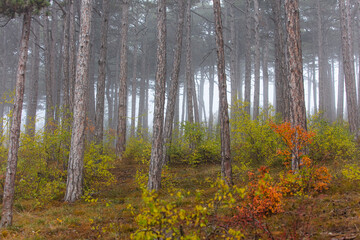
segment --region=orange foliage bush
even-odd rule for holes
[[[324,165],[320,167],[314,164],[310,158],[304,154],[306,147],[311,143],[315,133],[307,131],[298,126],[294,127],[291,127],[290,123],[285,122],[285,123],[278,125],[272,123],[271,125],[275,132],[279,134],[283,140],[286,148],[278,150],[278,155],[283,156],[285,160],[284,163],[287,169],[285,173],[280,174],[280,186],[284,195],[300,195],[313,190],[317,192],[320,192],[327,189],[331,179],[331,176],[328,170]],[[292,155],[301,159],[300,170],[296,173],[291,170],[290,163]]]

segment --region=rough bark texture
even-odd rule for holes
[[[259,4],[258,0],[253,0],[254,4],[254,20],[255,26],[254,24],[255,40],[255,53],[254,74],[254,79],[255,83],[254,88],[254,100],[253,115],[253,119],[257,118],[259,114],[260,93],[260,45],[259,14]]]
[[[231,106],[235,106],[235,104],[238,99],[238,80],[236,77],[236,60],[238,51],[236,41],[236,37],[235,18],[238,16],[235,16],[235,7],[231,6],[229,11],[230,13],[230,45],[231,49],[230,54],[230,68],[231,88]],[[231,118],[233,119],[235,110],[231,110]]]
[[[262,64],[263,82],[263,108],[265,112],[265,117],[268,117],[269,101],[269,83],[268,64],[268,56],[269,52],[268,43],[266,39],[264,42],[264,45],[262,51]]]
[[[70,97],[69,93],[70,83],[70,69],[69,60],[70,56],[69,47],[69,42],[70,20],[70,14],[69,7],[70,1],[66,1],[67,5],[67,10],[65,14],[64,29],[64,34],[62,54],[63,56],[63,79],[62,83],[63,83],[62,89],[63,95],[63,100],[62,104],[63,108],[63,120],[71,119],[69,118],[71,117],[70,110]]]
[[[70,52],[69,59],[69,85],[70,105],[70,113],[73,113],[74,103],[74,90],[76,71],[76,41],[75,37],[76,33],[75,24],[75,11],[74,0],[68,0],[70,1],[69,12],[70,17],[69,38],[69,54]]]
[[[73,117],[73,124],[71,140],[70,156],[69,156],[66,191],[64,200],[67,202],[73,202],[80,198],[82,194],[83,180],[83,165],[85,132],[86,110],[86,94],[88,83],[88,78],[90,47],[91,11],[92,13],[92,0],[81,0],[81,10],[79,48],[78,52],[75,89],[75,94],[74,99],[75,103]]]
[[[155,104],[154,109],[153,130],[153,134],[151,156],[149,169],[148,190],[156,190],[160,189],[161,185],[162,157],[163,159],[163,128],[164,114],[165,94],[166,72],[166,0],[158,0],[157,15],[157,40],[158,44],[157,51],[157,66],[155,82]]]
[[[287,39],[287,47],[289,75],[290,95],[291,100],[290,103],[291,111],[290,109],[291,120],[291,125],[294,127],[300,127],[307,131],[306,118],[305,100],[304,93],[303,72],[302,53],[301,45],[299,10],[298,0],[285,0],[286,21]],[[300,167],[300,150],[295,146],[296,153],[292,153],[292,170],[298,171]]]
[[[26,120],[26,123],[25,128],[26,126],[25,132],[28,136],[33,137],[35,132],[36,118],[36,113],[38,101],[38,92],[39,70],[40,63],[39,46],[39,36],[40,30],[38,25],[37,24],[33,27],[34,29],[34,34],[35,34],[33,42],[33,48],[32,46],[33,51],[31,71],[32,72],[30,89]]]
[[[230,131],[228,110],[226,81],[225,66],[224,44],[223,37],[222,26],[221,13],[220,0],[213,0],[213,5],[215,21],[216,43],[218,60],[217,64],[218,72],[220,108],[219,110],[221,135],[221,171],[222,177],[228,185],[232,185],[232,172],[231,161],[230,138]]]
[[[339,120],[343,120],[344,116],[344,79],[343,64],[341,58],[339,59],[339,63],[338,70],[339,68],[338,75],[338,94],[337,111],[337,117]]]
[[[127,54],[128,46],[127,48],[128,30],[128,23],[129,5],[129,1],[125,0],[122,5],[121,40],[120,75],[119,103],[118,110],[118,116],[117,137],[116,150],[118,158],[121,158],[122,153],[125,151],[126,138],[127,112]]]
[[[250,110],[251,104],[250,106],[251,96],[251,0],[246,0],[246,38],[245,49],[246,47],[245,54],[245,96],[244,101],[249,105],[245,107],[245,111],[249,114],[250,114]]]
[[[179,79],[180,66],[181,62],[182,45],[183,33],[184,21],[185,7],[186,5],[185,0],[179,0],[179,4],[178,9],[179,12],[178,17],[178,21],[176,35],[176,43],[174,55],[173,66],[171,77],[170,89],[168,97],[167,106],[166,116],[164,126],[164,153],[163,164],[167,163],[169,159],[167,159],[167,150],[171,142],[173,124],[175,112],[175,106],[177,98]]]
[[[133,60],[133,74],[131,84],[131,96],[132,94],[131,101],[131,127],[130,136],[133,137],[135,136],[135,129],[136,117],[135,119],[136,113],[136,109],[137,89],[137,67],[138,47],[138,35],[137,30],[138,26],[137,21],[135,21],[134,26],[134,34],[136,35],[134,43]]]
[[[26,65],[28,54],[28,46],[30,33],[31,21],[31,9],[28,9],[24,14],[23,21],[23,25],[20,45],[18,66],[17,67],[16,82],[16,86],[14,104],[10,132],[9,147],[5,180],[4,185],[3,199],[2,212],[0,227],[7,227],[12,225],[13,211],[14,196],[15,186],[15,176],[16,174],[18,153],[22,111],[24,96]]]
[[[276,101],[275,103],[276,107],[276,113],[280,113],[284,121],[290,121],[289,115],[289,111],[290,107],[289,105],[290,101],[288,96],[289,92],[289,88],[287,79],[286,75],[285,52],[284,36],[283,32],[282,15],[281,6],[282,0],[272,0],[273,17],[275,25],[275,40],[274,38],[275,46],[275,69]]]
[[[104,115],[105,93],[105,88],[106,70],[107,48],[108,23],[108,17],[109,13],[108,8],[108,0],[103,0],[103,7],[102,5],[103,10],[102,14],[101,41],[100,51],[99,66],[99,75],[97,83],[96,104],[95,127],[95,136],[97,144],[101,144],[103,140],[104,130]]]
[[[342,48],[343,62],[343,67],[345,78],[346,95],[348,116],[349,125],[351,133],[358,135],[358,114],[356,92],[355,83],[355,79],[354,62],[351,47],[351,38],[350,33],[351,35],[350,22],[349,24],[350,18],[348,9],[349,7],[349,0],[339,0],[340,9],[341,37]]]
[[[195,122],[194,121],[193,102],[194,101],[192,101],[194,88],[193,90],[192,87],[192,81],[193,73],[192,75],[191,47],[191,0],[187,0],[186,23],[186,77],[187,97],[187,121],[191,123]]]

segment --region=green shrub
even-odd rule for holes
[[[135,160],[136,162],[148,165],[150,160],[151,154],[151,143],[143,138],[139,138],[131,137],[128,142],[124,153],[123,154],[123,158],[129,160]]]
[[[231,125],[232,143],[232,151],[235,163],[247,166],[252,164],[259,165],[265,164],[266,165],[271,165],[280,163],[279,159],[276,152],[280,142],[278,137],[269,124],[272,119],[266,119],[263,111],[256,120],[251,120],[251,118],[245,111],[246,104],[239,101],[232,108],[234,118],[230,120]]]
[[[336,122],[331,124],[322,119],[320,115],[315,115],[310,118],[309,123],[309,130],[316,133],[312,143],[309,148],[309,157],[316,162],[328,162],[332,161],[341,162],[347,162],[356,159],[359,155],[358,148],[357,150],[356,143],[353,141],[354,137],[348,132],[348,127],[345,123],[341,122]]]

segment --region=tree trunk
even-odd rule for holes
[[[231,88],[231,107],[235,106],[236,102],[238,99],[238,91],[237,93],[238,87],[238,80],[236,77],[236,61],[237,55],[236,55],[238,51],[236,43],[236,39],[235,20],[236,16],[235,15],[235,7],[232,5],[230,8],[230,45],[231,49],[230,54],[230,68]],[[235,110],[231,110],[231,117],[233,120]]]
[[[148,189],[151,190],[159,190],[161,187],[161,173],[162,169],[163,147],[163,130],[165,95],[166,73],[166,0],[158,0],[157,17],[157,40],[158,44],[157,51],[157,66],[155,82],[155,103],[154,110],[153,131],[153,135],[151,155],[149,170]]]
[[[74,98],[75,102],[73,119],[73,124],[71,140],[71,145],[69,157],[67,179],[66,191],[64,200],[67,202],[73,202],[80,198],[82,194],[83,180],[84,154],[85,132],[86,110],[86,89],[88,86],[88,74],[89,66],[90,44],[91,17],[92,9],[92,0],[81,0],[80,30],[79,47],[78,52],[75,89],[76,89]]]
[[[45,34],[46,46],[46,50],[45,55],[46,53],[45,77],[46,99],[45,118],[45,122],[46,130],[48,134],[52,134],[53,128],[53,124],[54,120],[53,116],[54,116],[53,96],[52,92],[53,88],[53,81],[54,73],[53,75],[54,67],[54,57],[55,51],[54,47],[55,47],[54,43],[53,34],[53,29],[49,29],[53,27],[53,26],[50,27],[49,19],[48,15],[45,20],[45,27],[46,31]],[[52,16],[52,24],[54,21],[54,16]]]
[[[168,96],[166,116],[164,126],[164,153],[163,164],[165,164],[169,161],[167,153],[169,146],[171,143],[171,139],[173,130],[173,126],[175,111],[175,106],[177,98],[179,79],[180,66],[181,62],[182,45],[184,22],[185,7],[186,5],[185,0],[180,0],[178,8],[178,21],[176,35],[176,42],[174,56],[173,65],[173,69],[171,75],[170,91]]]
[[[195,122],[194,121],[194,116],[193,111],[194,111],[192,99],[193,98],[192,79],[193,75],[192,72],[192,68],[191,63],[192,65],[191,58],[191,0],[187,0],[186,23],[186,73],[187,101],[187,121],[191,123]]]
[[[268,43],[266,39],[264,41],[264,46],[262,50],[263,54],[262,59],[262,63],[263,81],[263,108],[265,113],[265,117],[268,118],[269,100],[269,83],[268,64],[268,51],[269,53]]]
[[[350,130],[351,133],[358,135],[358,114],[356,92],[355,83],[355,79],[354,62],[351,45],[351,32],[350,25],[349,21],[351,21],[349,14],[349,0],[339,0],[340,15],[341,33],[342,52],[343,58],[343,67],[345,78],[346,95],[347,103],[348,118]]]
[[[1,218],[0,227],[4,228],[12,225],[13,211],[14,196],[15,186],[15,180],[17,165],[19,142],[21,123],[21,117],[23,105],[25,81],[26,65],[28,54],[28,48],[30,32],[31,22],[31,7],[24,14],[23,21],[23,25],[20,45],[18,66],[17,67],[16,82],[16,86],[14,104],[10,132],[9,147],[5,180],[4,187],[3,197],[2,214]]]
[[[124,0],[122,5],[121,40],[121,52],[120,63],[121,61],[120,70],[120,81],[119,96],[118,117],[117,134],[116,153],[119,158],[121,158],[122,154],[125,151],[126,139],[127,111],[127,64],[128,66],[127,59],[127,54],[128,46],[127,48],[128,30],[128,24],[129,4],[128,0]]]
[[[103,4],[102,8],[103,10],[102,14],[101,37],[100,56],[99,61],[99,72],[97,84],[96,101],[95,129],[95,136],[97,144],[101,144],[103,140],[104,130],[104,116],[105,94],[105,88],[106,72],[107,52],[107,48],[108,22],[109,11],[108,4],[108,0],[103,0]]]
[[[245,49],[246,47],[245,54],[245,101],[248,105],[245,107],[245,111],[250,115],[251,103],[250,105],[251,99],[251,0],[246,0],[246,38]]]
[[[287,48],[288,60],[289,74],[290,96],[290,103],[291,123],[292,127],[300,127],[307,131],[306,118],[305,99],[304,94],[303,69],[301,44],[300,27],[299,23],[300,21],[298,0],[285,0],[286,21],[287,37]],[[292,154],[292,170],[298,171],[300,167],[300,152],[301,150],[295,145],[295,153]]]
[[[63,38],[64,36],[63,44],[63,48],[62,52],[63,58],[63,82],[62,80],[63,85],[62,87],[63,97],[62,108],[63,114],[62,119],[63,117],[63,122],[67,122],[71,118],[70,107],[70,96],[69,92],[70,86],[70,48],[69,50],[70,44],[69,34],[70,32],[70,18],[71,20],[70,11],[70,0],[66,1],[66,12],[64,24],[64,31]]]
[[[69,12],[70,17],[69,38],[69,54],[70,52],[69,61],[69,85],[70,105],[70,113],[73,113],[74,105],[74,90],[76,71],[76,43],[75,34],[76,36],[75,19],[74,0],[68,0],[70,1]]]
[[[138,37],[137,30],[138,26],[137,21],[135,21],[134,25],[134,34],[136,35],[134,45],[134,51],[133,56],[134,54],[133,61],[133,75],[131,85],[132,92],[131,115],[131,127],[130,136],[133,137],[135,136],[135,129],[136,117],[135,119],[136,113],[136,109],[137,89],[137,69],[138,41]]]
[[[220,103],[219,114],[220,118],[220,122],[221,148],[221,171],[222,177],[228,185],[232,185],[232,169],[231,165],[230,134],[229,118],[228,114],[227,91],[226,82],[225,65],[225,61],[224,46],[222,26],[220,0],[213,0],[213,4],[215,23],[216,42],[218,62],[217,61],[218,75],[219,97]]]
[[[254,25],[255,39],[255,54],[254,75],[255,79],[254,92],[254,102],[253,115],[253,119],[257,118],[259,114],[260,92],[260,45],[259,14],[259,5],[258,0],[253,0],[254,4],[254,19],[255,27]]]
[[[289,88],[287,79],[286,75],[285,52],[284,36],[283,32],[282,13],[281,8],[282,0],[273,0],[272,5],[275,27],[275,40],[274,38],[275,46],[275,75],[276,95],[275,93],[276,99],[276,113],[280,114],[284,121],[290,121],[289,112],[290,107],[289,104],[289,98],[288,94],[289,92]]]
[[[338,93],[337,112],[337,117],[339,120],[343,120],[344,118],[344,80],[343,65],[342,60],[343,59],[339,58],[338,71]]]
[[[37,24],[33,26],[34,30],[34,34],[35,34],[33,42],[33,50],[32,48],[33,54],[31,72],[32,72],[30,89],[29,96],[29,101],[28,105],[26,123],[26,127],[25,131],[28,136],[33,137],[35,133],[36,119],[36,113],[38,101],[38,92],[39,70],[40,63],[39,46],[39,38],[40,32],[39,25]],[[0,117],[2,118],[2,114]]]
[[[143,118],[145,114],[148,114],[144,111],[145,107],[145,91],[147,91],[146,86],[146,72],[147,56],[146,58],[147,52],[147,43],[145,36],[144,39],[142,43],[142,47],[143,57],[141,65],[141,82],[140,87],[138,115],[137,132],[137,136],[139,136],[143,137],[143,132],[144,134],[143,127]]]
[[[209,69],[209,105],[209,133],[211,136],[213,129],[213,107],[214,89],[214,74],[215,76],[214,66],[210,66]]]

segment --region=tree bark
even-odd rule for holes
[[[76,41],[75,37],[76,33],[75,22],[75,11],[74,0],[68,0],[70,1],[69,12],[70,21],[69,34],[69,54],[70,52],[69,59],[69,83],[70,109],[70,113],[73,113],[74,105],[74,89],[76,73]]]
[[[31,70],[32,74],[31,78],[31,82],[29,96],[29,101],[28,105],[26,123],[26,127],[25,132],[28,136],[33,137],[35,133],[36,119],[36,113],[38,101],[38,92],[39,70],[40,62],[39,47],[40,44],[39,41],[40,30],[38,25],[36,24],[34,27],[34,34],[35,34],[33,42],[33,54]],[[0,117],[2,118],[2,114]]]
[[[343,120],[344,118],[344,80],[343,65],[342,60],[340,57],[338,61],[339,62],[338,67],[338,93],[337,112],[337,117],[339,120]]]
[[[131,106],[131,127],[130,136],[133,137],[135,136],[136,120],[135,115],[136,117],[136,109],[137,89],[137,65],[138,45],[138,36],[137,32],[138,26],[137,20],[135,20],[134,27],[134,34],[136,35],[134,45],[134,51],[133,56],[134,54],[133,61],[133,75],[131,83],[131,87],[132,91],[131,93],[132,97]]]
[[[358,114],[356,93],[355,82],[354,60],[353,57],[351,44],[351,34],[349,10],[349,0],[339,0],[340,15],[341,33],[341,38],[343,61],[343,67],[345,78],[346,95],[347,103],[348,118],[349,124],[350,132],[358,136]]]
[[[192,80],[193,75],[192,72],[192,68],[191,63],[192,65],[191,56],[191,0],[187,0],[186,23],[186,73],[187,101],[187,121],[191,123],[195,122],[194,121],[194,111],[192,98],[193,98]]]
[[[245,49],[246,47],[245,54],[245,97],[244,101],[248,104],[245,108],[245,110],[250,116],[251,102],[251,0],[246,0],[246,38]]]
[[[171,141],[175,111],[175,106],[177,98],[179,79],[180,66],[181,62],[182,44],[184,23],[185,7],[186,5],[185,0],[179,0],[178,13],[178,21],[176,35],[176,43],[174,55],[173,65],[173,69],[171,75],[170,91],[168,96],[166,116],[165,120],[164,129],[164,153],[163,164],[165,164],[169,161],[167,153]]]
[[[128,33],[128,24],[129,4],[128,0],[124,0],[122,5],[121,40],[121,52],[120,63],[121,61],[120,70],[120,84],[119,95],[118,118],[117,135],[116,152],[118,157],[121,158],[124,151],[125,151],[126,139],[127,111],[127,64],[128,66],[127,57],[127,53],[128,49],[127,45]]]
[[[150,164],[149,169],[148,190],[159,190],[161,187],[161,173],[162,169],[163,147],[163,129],[164,113],[165,95],[166,73],[166,0],[158,0],[157,17],[157,40],[158,44],[157,51],[157,66],[155,82],[155,104],[154,109],[153,132],[152,146]]]
[[[268,118],[269,100],[269,83],[268,64],[268,51],[269,53],[268,43],[266,39],[264,41],[264,46],[262,50],[263,54],[262,59],[262,63],[263,81],[263,108],[265,113],[265,117]]]
[[[236,102],[238,99],[238,80],[236,76],[236,60],[238,51],[236,43],[236,39],[235,20],[236,16],[235,15],[235,7],[232,5],[230,8],[230,45],[231,49],[230,54],[230,68],[231,88],[231,106],[235,106]],[[231,110],[231,117],[233,120],[235,110]],[[234,4],[234,1],[231,3]]]
[[[92,0],[81,0],[80,29],[80,33],[78,54],[76,76],[74,101],[76,103],[74,107],[73,122],[70,153],[68,165],[68,169],[66,191],[64,200],[67,202],[73,202],[80,198],[82,194],[83,182],[84,152],[85,136],[86,108],[87,99],[86,98],[86,93],[88,85],[88,78],[90,47],[91,14],[92,12]]]
[[[260,45],[259,14],[259,5],[258,0],[253,0],[254,4],[254,19],[255,27],[254,25],[255,39],[255,55],[254,74],[254,78],[255,82],[254,89],[254,102],[253,115],[253,119],[257,118],[259,114],[260,92]]]
[[[289,73],[290,96],[291,118],[290,120],[292,127],[300,127],[307,131],[306,118],[305,99],[304,94],[303,69],[302,56],[301,40],[300,29],[300,18],[298,0],[285,0],[286,21],[287,39],[287,50]],[[295,153],[292,154],[292,170],[298,171],[300,167],[300,149],[295,145]]]
[[[98,64],[99,64],[99,74],[97,83],[96,104],[95,127],[95,136],[97,144],[101,144],[103,140],[104,130],[104,116],[105,94],[106,68],[107,56],[107,48],[108,22],[109,9],[108,6],[108,0],[103,0],[102,5],[103,3],[102,10],[103,8],[102,14],[101,37],[100,56]]]
[[[16,81],[16,86],[14,104],[10,132],[9,148],[8,155],[6,173],[4,187],[3,197],[2,214],[1,218],[0,227],[7,227],[12,225],[14,196],[15,186],[15,180],[17,165],[19,142],[21,123],[21,117],[23,105],[25,81],[26,65],[28,54],[28,48],[30,32],[31,22],[31,15],[32,9],[30,8],[24,13],[23,22],[23,26],[22,30],[19,54],[19,59],[17,68]]]
[[[225,61],[224,46],[222,26],[220,0],[213,0],[213,5],[215,21],[215,25],[216,41],[218,61],[217,64],[218,72],[220,108],[219,110],[220,121],[221,149],[221,171],[222,177],[228,185],[232,185],[232,175],[230,141],[230,131],[228,111],[227,94],[226,80],[225,67]]]

